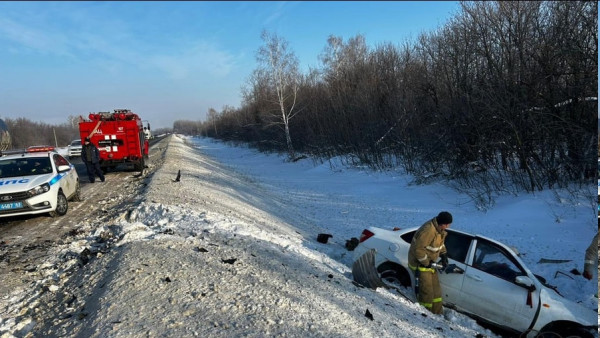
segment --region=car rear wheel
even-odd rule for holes
[[[411,284],[410,277],[404,268],[398,265],[386,263],[381,265],[377,269],[383,282],[389,284],[393,286],[397,286],[410,287]]]
[[[61,216],[65,215],[67,213],[68,207],[68,202],[66,196],[61,192],[58,193],[57,198],[57,205],[55,210],[50,213],[52,217]]]

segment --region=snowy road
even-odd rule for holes
[[[139,192],[146,187],[145,177],[125,167],[122,171],[106,173],[106,182],[90,184],[85,174],[85,168],[79,159],[72,159],[80,177],[83,202],[69,202],[69,210],[65,216],[53,218],[47,215],[13,217],[0,219],[0,296],[0,333],[15,330],[11,326],[18,324],[20,311],[25,311],[21,306],[32,306],[38,304],[40,298],[53,297],[54,293],[46,293],[52,285],[51,281],[61,278],[59,274],[72,273],[65,264],[74,264],[73,257],[77,258],[83,249],[79,250],[79,243],[86,243],[85,237],[89,235],[90,229],[119,215],[123,208],[130,208],[139,202]],[[149,175],[161,164],[161,155],[164,151],[160,144],[152,148],[149,155],[151,162],[146,170]]]
[[[46,263],[48,257],[56,254],[61,246],[69,242],[80,230],[81,225],[96,219],[102,219],[112,214],[120,207],[120,203],[127,202],[127,195],[122,192],[129,191],[133,196],[139,187],[137,173],[128,171],[107,173],[107,182],[103,183],[88,184],[87,177],[81,175],[85,170],[80,160],[76,159],[72,162],[77,166],[80,178],[83,202],[69,202],[69,210],[65,216],[53,218],[46,214],[42,215],[13,217],[0,219],[0,294],[5,295],[12,291],[27,288],[29,283],[34,281],[40,276],[38,268]]]

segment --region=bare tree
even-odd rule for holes
[[[288,46],[288,42],[274,33],[270,35],[267,31],[263,31],[261,37],[265,44],[259,48],[257,55],[257,60],[260,64],[261,73],[268,79],[269,85],[274,89],[276,97],[276,102],[281,115],[279,124],[283,124],[289,157],[294,159],[295,153],[291,138],[289,126],[290,120],[298,113],[295,110],[299,86],[300,74],[298,68],[298,59]]]
[[[67,123],[74,128],[78,128],[81,117],[80,115],[74,116],[76,115],[69,115],[67,119],[68,122]]]
[[[209,123],[211,123],[214,129],[215,137],[218,137],[217,126],[217,125],[216,121],[218,117],[218,113],[215,109],[211,107],[208,111],[207,114],[207,119]]]

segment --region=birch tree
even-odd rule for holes
[[[259,73],[263,75],[267,79],[269,87],[273,89],[275,100],[274,100],[278,107],[278,124],[283,125],[289,157],[291,159],[295,158],[295,153],[290,133],[289,124],[291,119],[297,114],[296,105],[300,79],[300,74],[298,68],[298,60],[294,53],[289,47],[287,41],[274,33],[273,34],[263,31],[261,35],[264,45],[259,48],[257,55],[257,60],[259,63]]]
[[[208,111],[207,114],[207,119],[210,124],[212,124],[212,125],[214,129],[215,137],[218,137],[217,126],[218,113],[215,109],[211,107]]]

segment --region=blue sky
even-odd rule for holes
[[[172,127],[174,120],[203,120],[211,107],[219,111],[226,105],[239,107],[241,87],[257,65],[256,52],[262,43],[260,35],[263,28],[286,39],[298,58],[303,69],[320,67],[319,55],[324,49],[329,35],[339,36],[346,40],[359,34],[364,35],[369,46],[387,42],[399,45],[425,31],[431,31],[441,26],[459,10],[459,2],[439,1],[401,1],[397,2],[333,1],[257,2],[253,1],[223,2],[161,2],[13,2],[0,2],[0,118],[22,117],[51,124],[65,123],[69,115],[86,115],[91,112],[108,111],[119,108],[131,109],[150,122],[153,128]]]

